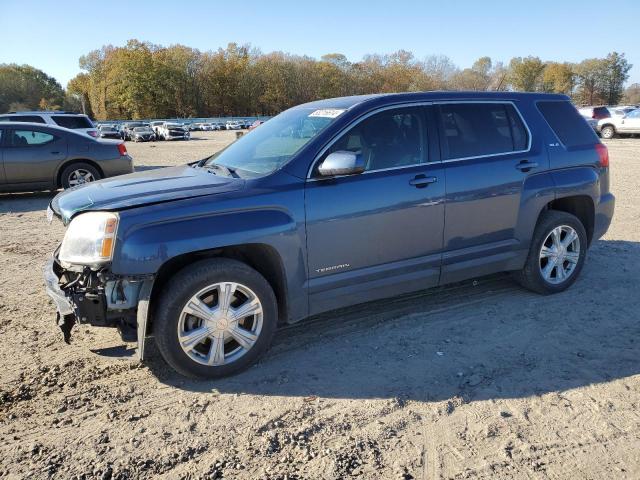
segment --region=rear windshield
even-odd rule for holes
[[[84,116],[78,116],[54,115],[51,117],[56,124],[62,127],[72,129],[83,129],[94,128],[94,127],[88,118]]]
[[[592,145],[598,143],[598,139],[594,131],[585,121],[574,106],[569,101],[539,101],[537,104],[540,111],[560,141],[567,147],[572,147],[588,145]]]

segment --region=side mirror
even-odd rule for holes
[[[364,159],[363,161],[362,155],[347,151],[337,151],[328,155],[320,165],[317,170],[321,176],[326,176],[345,175],[358,174],[363,172],[365,168]]]

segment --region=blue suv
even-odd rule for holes
[[[193,164],[132,174],[104,180],[58,194],[47,213],[68,225],[63,241],[45,268],[46,288],[58,308],[58,321],[67,342],[74,322],[118,328],[125,339],[138,342],[138,354],[143,360],[145,338],[153,334],[160,353],[173,368],[185,375],[210,378],[231,374],[251,365],[267,350],[278,325],[295,322],[326,311],[507,270],[525,287],[543,295],[563,291],[575,281],[583,266],[589,245],[607,231],[614,211],[614,198],[609,189],[609,152],[565,96],[503,92],[431,92],[346,97],[319,101],[290,108],[212,156]]]

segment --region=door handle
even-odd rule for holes
[[[58,154],[61,152],[57,151],[52,151],[49,153],[54,154]]]
[[[525,160],[517,164],[515,168],[522,171],[522,172],[526,172],[530,171],[530,170],[538,167],[538,163]]]
[[[437,182],[437,178],[432,176],[428,177],[426,175],[420,174],[415,177],[411,180],[410,180],[409,184],[417,188],[423,188],[429,185],[430,184]]]

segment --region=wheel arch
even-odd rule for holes
[[[187,253],[171,258],[161,266],[156,275],[150,298],[151,314],[148,330],[152,330],[154,307],[158,303],[157,299],[167,282],[179,271],[200,260],[222,258],[237,260],[251,267],[263,276],[270,285],[275,294],[278,308],[279,323],[286,323],[289,316],[287,293],[286,275],[282,259],[276,249],[269,245],[261,243],[253,243],[251,244],[233,245],[224,247]]]
[[[541,215],[546,210],[551,210],[562,211],[576,216],[581,222],[586,230],[588,245],[590,245],[593,238],[595,219],[595,207],[593,199],[588,195],[575,195],[557,198],[547,204],[545,209],[539,214]]]

